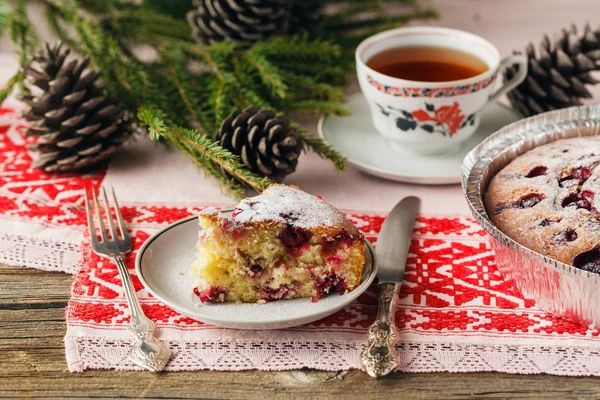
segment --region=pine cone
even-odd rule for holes
[[[513,107],[525,116],[529,116],[548,111],[581,104],[581,99],[593,97],[584,85],[599,83],[589,72],[600,69],[600,27],[595,32],[586,24],[582,37],[577,37],[577,28],[573,25],[567,30],[563,30],[553,44],[547,35],[543,39],[539,48],[539,58],[536,54],[533,44],[529,44],[525,51],[528,58],[528,75],[525,81],[507,95]],[[505,69],[505,79],[510,79],[518,71],[518,65]]]
[[[217,137],[220,142],[221,146],[240,156],[245,165],[254,173],[265,176],[274,181],[279,182],[287,175],[295,171],[302,148],[302,142],[295,128],[290,127],[288,119],[282,116],[277,116],[273,110],[261,110],[257,107],[250,107],[245,109],[232,112],[223,122],[217,133]]]
[[[199,42],[205,44],[211,44],[215,42],[225,40],[233,42],[254,42],[264,39],[273,35],[303,31],[313,32],[320,27],[322,6],[318,0],[309,0],[303,1],[289,0],[194,0],[198,10],[188,11],[187,18],[192,30],[193,37]]]
[[[123,113],[119,110],[115,97],[105,95],[105,84],[98,78],[101,72],[88,69],[89,57],[80,60],[67,58],[70,52],[61,42],[52,46],[48,44],[33,58],[30,64],[23,67],[27,87],[31,93],[20,98],[30,107],[23,115],[30,124],[24,135],[38,137],[35,142],[28,145],[28,149],[41,153],[31,166],[35,168],[40,168],[48,172],[66,172],[90,167],[110,157],[116,150],[133,132],[129,123],[123,119]]]
[[[324,4],[322,0],[290,0],[293,1],[290,14],[288,30],[287,32],[292,33],[304,32],[317,33],[320,31],[324,17],[323,10]]]

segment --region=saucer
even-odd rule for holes
[[[318,135],[347,158],[349,163],[369,174],[395,181],[431,185],[460,183],[461,175],[461,163],[467,153],[492,133],[504,126],[523,118],[517,112],[501,104],[494,102],[488,104],[483,110],[481,123],[478,129],[464,144],[460,149],[449,154],[435,155],[422,155],[411,153],[402,154],[392,149],[389,141],[377,132],[372,122],[370,111],[367,102],[361,92],[348,98],[344,105],[353,115],[343,117],[330,115],[321,117],[318,126]]]
[[[135,263],[136,273],[142,284],[155,298],[183,315],[199,321],[229,328],[258,330],[287,328],[316,321],[334,313],[347,306],[365,291],[374,280],[377,272],[377,265],[374,251],[370,243],[365,238],[365,263],[360,284],[353,290],[344,294],[332,293],[313,303],[310,298],[300,298],[270,302],[265,304],[249,303],[201,303],[193,291],[192,278],[189,273],[189,267],[196,259],[199,226],[197,216],[190,216],[165,227],[147,240],[138,252]],[[222,212],[227,214],[232,210]]]

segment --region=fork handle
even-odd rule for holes
[[[165,367],[171,356],[171,351],[165,344],[157,339],[155,335],[155,325],[153,321],[145,316],[138,299],[128,270],[122,256],[115,256],[113,259],[117,266],[122,282],[131,317],[130,323],[127,328],[130,333],[134,338],[134,343],[129,354],[130,359],[135,363],[154,372],[159,372]]]
[[[124,260],[122,256],[116,256],[112,258],[117,265],[118,271],[122,281],[126,299],[130,313],[132,324],[136,320],[140,318],[140,316],[146,318],[142,310],[136,294],[136,291],[133,285],[130,274],[128,270]]]

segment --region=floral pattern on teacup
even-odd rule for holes
[[[450,138],[457,133],[460,129],[475,123],[475,114],[465,116],[457,102],[455,102],[451,105],[446,105],[436,108],[433,104],[425,103],[424,109],[418,109],[411,112],[406,110],[398,109],[389,106],[385,107],[376,102],[376,104],[384,116],[394,118],[397,128],[403,131],[415,130],[417,127],[429,133],[438,133]]]
[[[494,73],[493,75],[481,81],[475,83],[463,85],[437,88],[403,87],[401,87],[386,85],[377,81],[367,74],[366,78],[369,84],[382,93],[391,95],[395,97],[428,97],[435,98],[456,96],[470,93],[474,93],[485,88],[494,83],[498,73]]]

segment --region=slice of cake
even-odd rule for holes
[[[364,259],[364,243],[362,234],[336,208],[319,198],[308,194],[295,187],[280,185],[272,185],[260,195],[242,200],[229,218],[212,208],[200,213],[199,218],[202,229],[199,236],[198,258],[191,268],[196,293],[202,302],[264,302],[301,297],[310,297],[315,301],[333,291],[342,294],[355,288],[360,283]]]

